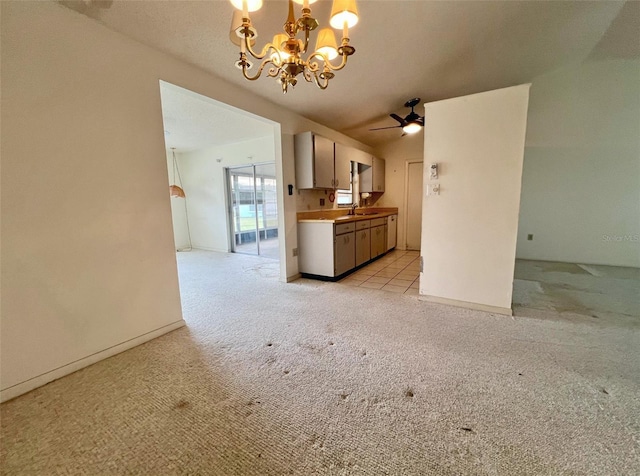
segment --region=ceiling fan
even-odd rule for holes
[[[369,129],[371,131],[396,128],[402,128],[403,132],[403,136],[407,134],[412,134],[421,130],[424,126],[424,116],[421,116],[414,112],[414,107],[420,102],[420,98],[415,98],[408,101],[403,105],[406,107],[411,108],[411,112],[407,116],[403,118],[393,113],[389,115],[391,117],[400,123],[399,125],[379,128]]]

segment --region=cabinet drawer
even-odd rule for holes
[[[370,226],[372,227],[384,225],[386,224],[386,218],[377,218],[371,220],[371,224]]]
[[[363,220],[361,221],[357,221],[356,224],[356,230],[361,230],[370,228],[371,224],[371,220]]]
[[[352,222],[350,223],[339,224],[335,225],[335,235],[339,235],[350,232],[355,231],[355,223]]]

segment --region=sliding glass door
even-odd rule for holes
[[[276,193],[275,162],[255,165],[227,168],[230,211],[230,225],[232,232],[232,252],[256,254],[275,259],[279,259],[278,236],[278,223]]]

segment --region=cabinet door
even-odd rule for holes
[[[360,187],[361,192],[385,192],[385,163],[384,159],[379,159],[373,156],[371,167],[360,163],[358,169],[359,173]]]
[[[372,191],[377,192],[385,192],[385,163],[384,159],[380,159],[373,157],[373,184]]]
[[[335,145],[334,180],[335,188],[342,190],[349,190],[351,181],[351,161],[353,153],[353,149],[350,148],[341,144],[336,143]]]
[[[355,247],[356,251],[355,266],[359,266],[364,263],[371,259],[370,235],[370,229],[367,228],[356,232],[355,239],[356,240]]]
[[[358,166],[359,185],[359,189],[361,193],[365,192],[369,193],[373,191],[373,169],[372,165],[360,164]]]
[[[328,139],[320,136],[314,135],[314,188],[333,188],[334,174],[334,143]]]
[[[341,235],[337,235],[335,238],[335,267],[334,276],[340,275],[354,268],[355,266],[355,231]]]
[[[392,249],[396,247],[397,229],[397,215],[392,215],[388,217],[387,224],[387,248],[386,246],[387,251]]]
[[[385,226],[384,225],[371,228],[371,258],[374,258],[384,253],[385,251]]]

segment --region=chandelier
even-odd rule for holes
[[[259,78],[267,67],[267,76],[277,78],[284,93],[296,85],[300,74],[308,82],[313,82],[321,89],[326,89],[330,80],[335,76],[335,72],[346,67],[348,57],[354,54],[355,48],[349,45],[348,30],[358,22],[358,13],[355,0],[333,0],[330,22],[331,27],[342,31],[341,47],[337,46],[335,34],[331,28],[323,28],[319,30],[314,51],[304,58],[309,49],[310,33],[319,26],[318,21],[312,17],[309,5],[317,0],[288,0],[288,16],[283,28],[285,32],[276,34],[271,42],[266,44],[260,52],[254,51],[255,39],[258,35],[249,18],[249,13],[259,10],[262,6],[262,0],[230,0],[236,10],[232,24],[231,40],[240,47],[240,59],[235,63],[247,80],[253,81]],[[261,62],[254,76],[248,73],[252,66],[247,54]],[[293,1],[302,5],[302,17],[295,19]],[[342,58],[337,65],[332,63],[338,56]]]

